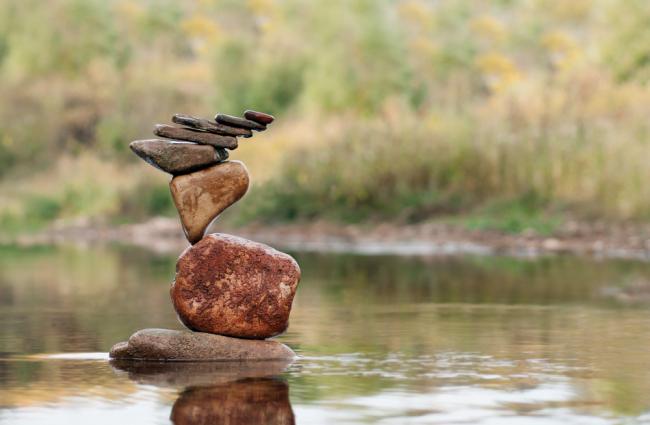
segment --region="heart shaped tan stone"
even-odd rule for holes
[[[237,161],[226,161],[205,169],[191,173],[174,177],[169,184],[173,200],[178,211],[184,232],[189,242],[194,244],[201,240],[211,222],[222,212],[231,205],[238,201],[247,191],[249,184],[249,175],[244,163]]]

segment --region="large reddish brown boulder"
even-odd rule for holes
[[[300,268],[292,257],[263,244],[224,234],[210,234],[182,253],[177,263],[176,279],[170,291],[173,304],[182,322],[191,330],[241,338],[263,339],[279,334],[286,330],[293,300],[300,277]]]

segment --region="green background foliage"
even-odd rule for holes
[[[231,155],[247,162],[255,180],[254,191],[239,211],[241,220],[390,220],[408,222],[469,215],[469,225],[517,232],[531,226],[546,233],[565,214],[612,220],[646,220],[650,215],[650,170],[646,164],[650,151],[650,5],[645,0],[522,0],[518,1],[426,0],[255,0],[137,1],[115,0],[7,0],[0,5],[0,216],[5,228],[75,219],[139,220],[151,215],[174,213],[162,173],[145,168],[128,150],[130,140],[150,137],[151,126],[178,112],[211,116],[217,111],[238,114],[248,107],[276,114],[278,122]]]

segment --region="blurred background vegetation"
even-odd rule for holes
[[[177,112],[211,117],[217,111],[239,115],[246,107],[269,112],[279,118],[269,131],[244,142],[230,157],[247,162],[256,186],[237,210],[237,220],[285,221],[323,219],[345,222],[372,221],[416,222],[454,216],[465,217],[466,225],[516,231],[530,227],[547,232],[568,216],[589,220],[650,220],[650,3],[646,0],[498,0],[479,3],[473,0],[201,0],[180,2],[171,0],[4,0],[0,7],[0,229],[6,232],[34,229],[57,220],[138,221],[154,215],[175,215],[164,174],[145,165],[127,150],[130,140],[151,137],[153,123],[166,122]]]

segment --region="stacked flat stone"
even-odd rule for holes
[[[150,139],[133,141],[130,146],[134,153],[153,166],[174,176],[170,184],[173,200],[179,212],[183,229],[189,241],[193,244],[201,240],[208,226],[221,212],[241,198],[248,189],[249,182],[248,173],[243,163],[236,161],[226,161],[230,157],[228,151],[238,148],[238,137],[251,138],[254,131],[264,131],[274,120],[273,116],[261,112],[246,110],[243,118],[222,114],[216,114],[214,121],[176,113],[172,118],[172,122],[179,125],[156,124],[154,134],[164,139]]]
[[[246,110],[243,118],[222,114],[217,114],[214,121],[176,113],[172,118],[172,122],[179,126],[157,124],[154,129],[154,134],[165,139],[156,139],[138,140],[131,143],[130,148],[139,156],[151,165],[175,176],[193,172],[227,160],[229,156],[227,149],[232,151],[238,147],[238,137],[250,138],[253,134],[251,130],[264,131],[274,120],[274,116],[256,111]]]
[[[146,162],[172,175],[170,190],[186,236],[191,245],[181,255],[176,266],[176,276],[170,292],[173,305],[180,319],[193,333],[147,329],[136,332],[127,342],[115,344],[110,354],[112,358],[125,359],[190,361],[195,360],[251,360],[287,358],[294,355],[290,349],[274,341],[246,341],[265,339],[286,331],[292,303],[300,277],[300,268],[292,257],[263,244],[226,234],[205,234],[206,230],[219,214],[243,197],[249,187],[249,173],[241,161],[228,161],[228,150],[237,149],[239,137],[250,138],[254,131],[264,131],[274,120],[274,116],[247,109],[243,118],[218,113],[213,121],[180,114],[174,115],[172,120],[177,126],[157,124],[153,132],[164,139],[137,140],[131,143],[130,148]],[[213,347],[208,350],[191,347]]]

